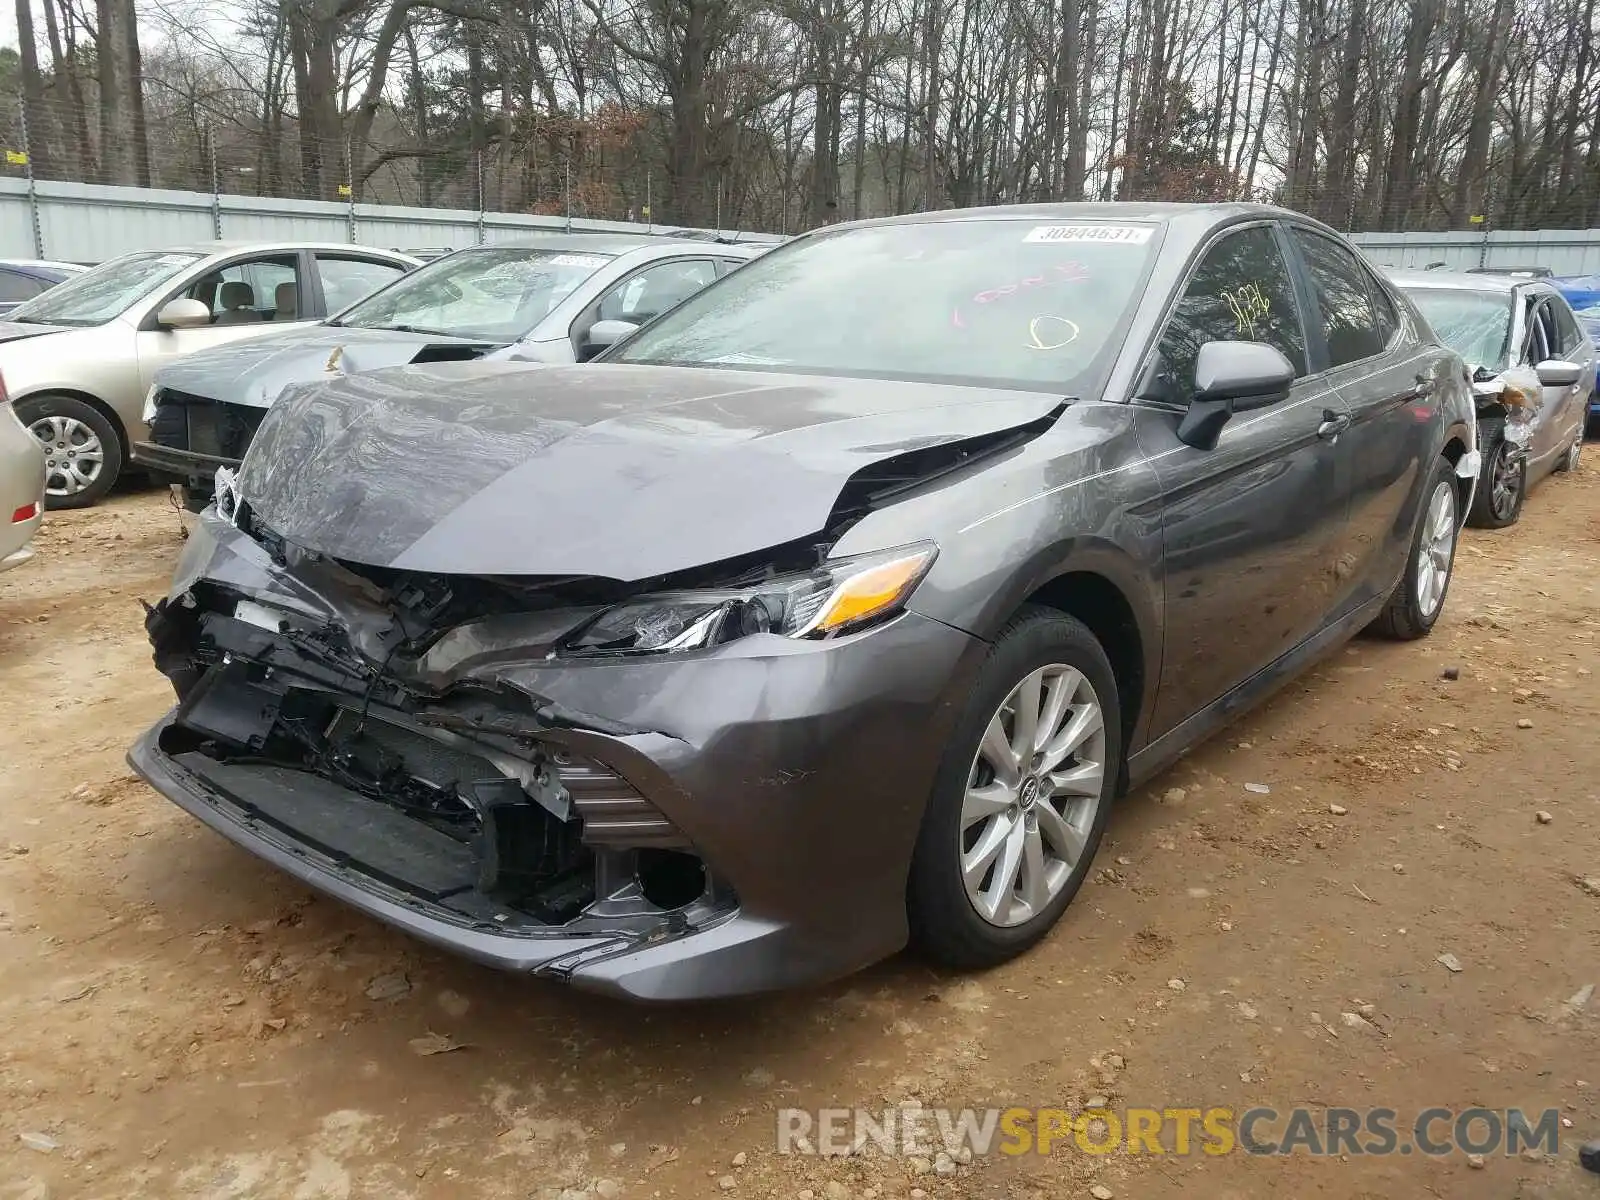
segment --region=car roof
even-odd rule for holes
[[[193,254],[207,257],[245,252],[290,252],[302,250],[352,251],[371,253],[387,257],[412,258],[403,252],[380,247],[325,241],[272,241],[218,240],[165,246],[153,249],[151,253]]]
[[[80,264],[43,260],[13,259],[0,259],[0,266],[30,274],[60,275],[80,273],[88,269]]]
[[[1501,275],[1438,271],[1410,270],[1387,270],[1386,275],[1399,287],[1408,290],[1428,288],[1472,291],[1509,296],[1519,290],[1534,287],[1543,290],[1554,290],[1540,280]]]
[[[688,253],[705,254],[712,242],[660,234],[566,233],[552,233],[489,243],[461,248],[467,250],[515,248],[602,253],[620,255],[641,249],[670,249]],[[746,247],[729,244],[718,248],[738,250]]]
[[[1297,220],[1313,226],[1320,223],[1302,214],[1270,205],[1241,202],[1190,203],[1119,201],[1115,202],[1075,202],[1020,204],[929,211],[844,223],[819,230],[881,225],[991,219],[1046,220],[1117,220],[1144,223],[1166,223],[1181,219],[1212,223],[1249,216]]]

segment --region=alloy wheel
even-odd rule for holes
[[[1506,443],[1502,442],[1497,450],[1491,481],[1491,507],[1496,518],[1503,521],[1508,520],[1515,511],[1522,486],[1526,460],[1512,454]]]
[[[1431,618],[1442,601],[1449,579],[1457,535],[1457,505],[1455,492],[1450,482],[1441,480],[1436,486],[1430,499],[1417,549],[1418,562],[1415,574],[1418,604],[1424,618]]]
[[[1583,436],[1581,432],[1574,439],[1566,454],[1564,469],[1568,471],[1575,471],[1579,467],[1583,446]]]
[[[1041,913],[1062,890],[1081,861],[1100,806],[1107,763],[1105,715],[1094,688],[1082,672],[1066,664],[1051,664],[1032,671],[1015,687],[991,717],[969,773],[960,822],[959,864],[969,901],[986,923],[1002,927],[1019,926]]]
[[[53,415],[38,418],[30,426],[30,431],[45,450],[47,475],[46,492],[52,496],[73,496],[90,487],[100,475],[105,459],[105,452],[99,437],[89,425],[72,417]]]

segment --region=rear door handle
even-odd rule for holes
[[[1323,419],[1317,430],[1317,436],[1323,440],[1334,440],[1351,425],[1352,419],[1348,413],[1337,412],[1326,408],[1323,413]]]

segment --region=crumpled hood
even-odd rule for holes
[[[319,324],[218,346],[188,355],[161,369],[155,377],[156,386],[225,402],[263,408],[271,406],[287,386],[335,378],[339,375],[404,365],[413,361],[425,348],[438,346],[495,348],[500,343],[484,343],[456,337],[333,326]]]
[[[22,322],[0,321],[0,343],[72,331],[75,327],[26,323]]]
[[[822,531],[844,483],[858,469],[909,450],[1012,428],[1042,419],[1063,402],[1052,394],[868,380],[632,365],[572,366],[465,362],[374,372],[291,390],[267,414],[242,468],[239,491],[258,519],[290,541],[335,558],[420,572],[520,575],[584,575],[634,582],[777,546]]]

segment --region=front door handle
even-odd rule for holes
[[[1317,430],[1317,436],[1322,439],[1331,441],[1335,439],[1350,426],[1352,418],[1348,413],[1337,412],[1326,408],[1323,413],[1323,419]]]

